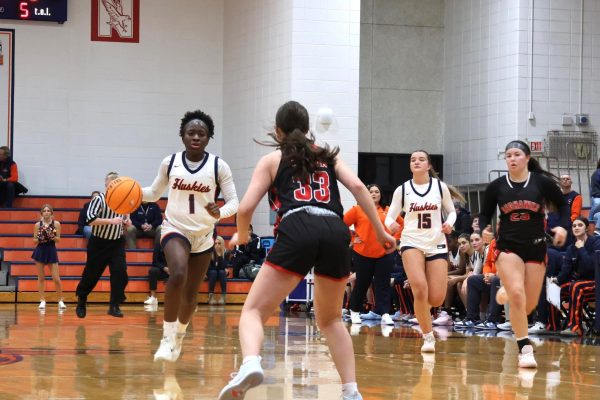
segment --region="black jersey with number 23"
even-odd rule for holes
[[[497,204],[500,210],[500,222],[498,244],[534,245],[544,239],[545,233],[545,208],[547,201],[551,202],[559,209],[561,216],[561,226],[568,226],[569,213],[565,208],[565,200],[557,184],[552,179],[531,171],[529,179],[525,182],[511,182],[506,174],[490,183],[486,190],[481,213],[480,225],[484,227],[489,223]]]

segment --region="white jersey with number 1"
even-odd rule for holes
[[[402,211],[404,211],[404,227],[401,237],[401,247],[413,247],[421,250],[427,254],[448,252],[445,235],[442,231],[443,214],[447,215],[446,221],[452,226],[457,218],[450,192],[447,185],[435,178],[431,178],[427,184],[417,185],[411,180],[407,181],[394,192],[392,203],[389,208],[385,223],[389,227]]]
[[[167,206],[165,212],[166,220],[173,226],[183,231],[193,232],[200,235],[213,230],[217,220],[206,211],[205,207],[208,203],[216,201],[217,187],[222,193],[226,204],[220,208],[221,218],[226,218],[232,215],[237,211],[238,201],[230,167],[226,162],[212,154],[206,152],[204,157],[199,163],[193,163],[186,159],[185,152],[179,152],[164,158],[160,165],[158,174],[150,187],[143,188],[143,201],[157,201],[167,188],[169,189]]]

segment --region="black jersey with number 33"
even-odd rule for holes
[[[276,176],[269,192],[269,199],[272,209],[277,212],[280,217],[289,210],[309,205],[328,209],[334,212],[343,218],[343,207],[341,203],[340,197],[334,165],[321,163],[317,168],[310,176],[309,181],[303,182],[293,177],[293,171],[292,167],[280,162]]]
[[[552,179],[532,171],[526,182],[514,182],[509,179],[507,174],[491,182],[486,189],[480,219],[480,225],[483,230],[489,223],[497,205],[500,210],[500,223],[498,243],[523,245],[536,244],[545,237],[545,208],[548,201],[558,208],[561,218],[560,226],[567,227],[569,223],[569,210],[561,191],[556,183]]]

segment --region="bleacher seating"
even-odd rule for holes
[[[34,249],[32,238],[34,225],[40,218],[39,210],[42,204],[48,203],[54,206],[56,220],[60,221],[62,226],[61,240],[57,245],[60,261],[59,266],[65,301],[70,302],[76,301],[75,291],[85,264],[86,256],[86,241],[82,235],[75,235],[79,212],[85,202],[89,201],[89,197],[61,197],[28,196],[16,198],[15,209],[0,209],[0,302],[37,302],[37,271],[31,256]],[[152,259],[153,238],[138,238],[138,250],[127,250],[127,266],[130,281],[126,289],[127,302],[143,302],[148,294],[148,284],[147,275]],[[252,283],[248,280],[230,279],[228,283],[228,303],[243,303]],[[110,289],[108,267],[96,288],[89,298],[91,302],[108,302]],[[220,221],[216,232],[228,240],[235,231],[235,217]],[[54,284],[47,270],[46,283],[47,297],[49,301],[54,301]],[[206,301],[208,294],[208,282],[203,282],[199,290],[199,301]],[[157,293],[161,301],[164,291],[164,283],[159,282]],[[162,199],[158,202],[163,211],[166,205],[166,199]]]

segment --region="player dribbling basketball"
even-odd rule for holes
[[[199,286],[206,274],[213,250],[213,233],[218,219],[230,217],[237,212],[238,200],[230,168],[227,163],[218,157],[204,150],[214,135],[214,125],[211,117],[200,110],[186,112],[181,121],[180,134],[186,151],[167,156],[160,164],[158,174],[150,187],[143,188],[143,201],[155,202],[169,188],[168,199],[161,231],[161,244],[164,250],[170,275],[166,288],[164,305],[163,336],[160,346],[153,357],[155,361],[176,361],[180,354],[186,330],[197,303],[197,294]],[[220,189],[226,204],[221,208],[215,203]]]

